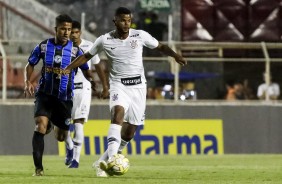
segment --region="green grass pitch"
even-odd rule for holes
[[[68,169],[64,164],[64,158],[59,156],[44,156],[44,162],[45,176],[41,177],[31,177],[34,170],[32,156],[0,156],[0,184],[38,184],[42,183],[75,184],[129,184],[188,184],[200,183],[202,184],[211,183],[217,184],[230,183],[242,184],[249,183],[258,184],[262,183],[265,184],[282,183],[282,155],[251,155],[226,155],[204,156],[179,155],[175,156],[134,156],[128,155],[131,165],[130,169],[125,175],[106,178],[100,178],[96,177],[95,170],[91,167],[93,162],[99,156],[82,156],[79,169]]]

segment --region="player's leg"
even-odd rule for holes
[[[111,112],[111,122],[110,127],[108,131],[108,137],[107,135],[108,141],[108,148],[105,152],[94,164],[94,165],[96,168],[96,173],[98,177],[107,177],[107,175],[105,172],[107,169],[107,165],[106,160],[108,160],[108,158],[116,154],[117,154],[120,145],[121,139],[121,130],[123,122],[124,113],[124,109],[122,106],[116,105],[117,106],[113,106]]]
[[[35,128],[34,133],[32,139],[33,159],[35,167],[35,172],[33,176],[42,176],[43,174],[43,163],[42,163],[44,148],[44,136],[47,132],[48,123],[49,121],[50,107],[50,103],[52,103],[52,99],[51,99],[46,95],[41,93],[37,93],[36,95],[35,106],[34,116],[35,124]]]
[[[119,146],[120,146],[121,138],[121,130],[123,122],[124,116],[124,108],[118,104],[111,109],[111,122],[107,137],[108,143],[108,156],[109,158],[116,154],[117,154]]]
[[[35,122],[36,124],[34,132],[32,139],[33,157],[33,159],[35,167],[35,172],[33,176],[42,176],[43,174],[43,166],[42,162],[44,149],[44,136],[46,132],[48,123],[48,118],[44,116],[37,116],[39,117],[35,117]]]
[[[131,103],[126,114],[125,118],[125,122],[122,127],[121,134],[121,143],[118,151],[121,153],[123,149],[127,146],[128,142],[133,138],[137,129],[139,125],[144,125],[145,114],[146,102],[146,88],[137,88],[135,89],[128,89],[130,95],[131,101]]]
[[[50,118],[54,125],[54,129],[55,137],[58,141],[62,142],[66,140],[69,135],[69,131],[71,120],[71,112],[73,104],[73,103],[71,100],[67,101],[62,101],[58,99],[55,99],[53,105],[54,103],[52,110],[52,114],[51,118]]]
[[[71,137],[70,131],[69,130],[65,140],[66,148],[66,152],[65,165],[70,165],[73,158],[73,148],[74,146],[73,141]]]
[[[123,122],[122,128],[121,131],[121,141],[120,145],[118,149],[118,153],[121,153],[122,151],[127,145],[134,136],[135,132],[138,127],[139,126],[129,124],[128,122]],[[93,163],[93,168],[98,163],[102,161],[107,161],[109,157],[108,156],[108,148],[100,157],[97,161]]]
[[[75,89],[74,92],[74,100],[73,102],[74,106],[72,110],[72,117],[74,125],[74,134],[73,141],[74,145],[73,150],[73,155],[72,162],[69,167],[70,168],[78,168],[79,164],[81,151],[83,142],[84,142],[84,132],[83,127],[84,129],[84,123],[88,121],[89,111],[90,113],[91,97],[91,89],[90,85],[83,83],[83,88],[81,89]]]
[[[84,129],[83,131],[84,123],[84,119],[78,119],[74,120],[74,134],[73,141],[74,145],[73,150],[73,158],[71,163],[69,167],[70,168],[77,168],[79,167],[80,155],[84,138]]]
[[[118,151],[118,153],[121,153],[123,149],[124,149],[134,136],[137,128],[138,128],[138,125],[134,125],[127,122],[124,122],[122,127],[121,134],[121,141]]]

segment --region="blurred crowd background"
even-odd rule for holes
[[[26,57],[38,41],[50,37],[54,28],[54,16],[65,12],[75,19],[84,22],[84,37],[91,40],[115,28],[112,22],[115,9],[120,6],[125,6],[132,10],[134,19],[132,28],[145,30],[164,43],[168,43],[170,37],[172,41],[180,42],[178,49],[186,58],[207,58],[200,62],[191,60],[189,65],[180,69],[179,78],[179,100],[209,100],[213,99],[238,100],[251,100],[260,99],[257,93],[260,84],[264,83],[265,63],[260,60],[265,58],[262,49],[244,49],[244,43],[254,43],[267,42],[280,44],[282,32],[282,0],[148,0],[28,0],[24,1],[18,0],[1,0],[1,6],[0,29],[4,47],[8,55],[15,56],[9,59],[9,97],[14,98],[21,98],[23,93],[19,92],[23,85],[22,77],[23,67],[26,63]],[[150,57],[162,57],[159,53],[146,49],[143,56],[150,58],[144,62],[148,84],[148,99],[174,99],[174,77],[171,64],[165,59],[154,60]],[[204,49],[201,45],[196,49],[185,49],[180,43],[205,43],[238,43],[242,44],[242,48],[230,49],[223,49],[220,54],[212,49]],[[270,69],[272,82],[282,86],[281,62],[271,62]],[[268,49],[270,58],[282,59],[282,52],[278,49]],[[209,58],[219,58],[239,58],[238,61],[226,62],[210,62]],[[258,58],[258,61],[249,61],[248,58]],[[280,92],[276,98],[280,100]],[[106,73],[106,60],[102,59],[105,64]],[[173,19],[169,23],[169,17]],[[17,86],[16,90],[12,89]]]

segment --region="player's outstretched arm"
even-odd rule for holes
[[[72,69],[76,68],[85,63],[93,57],[93,55],[92,55],[88,52],[87,52],[82,55],[76,58],[71,64],[66,67],[64,72],[65,74],[69,74]]]
[[[159,43],[158,47],[156,49],[165,54],[174,58],[176,62],[183,66],[187,64],[187,62],[183,57],[176,53],[169,47],[166,45]]]

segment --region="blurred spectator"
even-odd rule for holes
[[[226,92],[227,90],[225,97],[226,100],[241,100],[248,99],[248,96],[247,98],[245,87],[241,82],[237,81],[236,81],[231,80],[226,83]]]
[[[140,29],[148,32],[148,25],[151,24],[152,21],[149,13],[145,11],[142,11],[138,13],[138,19],[135,24],[134,22],[131,26],[132,28],[136,29]]]
[[[256,97],[254,94],[253,89],[249,86],[249,82],[248,79],[246,79],[243,81],[243,85],[244,91],[245,99],[255,99]]]
[[[151,16],[151,22],[152,23],[148,24],[148,31],[151,35],[157,39],[157,40],[162,41],[164,40],[164,33],[168,31],[167,25],[165,23],[161,22],[159,22],[158,17],[159,16],[155,13],[152,13]]]
[[[260,99],[266,99],[266,92],[269,96],[269,99],[274,100],[278,99],[280,95],[280,88],[279,84],[272,81],[271,75],[269,76],[270,78],[270,82],[269,87],[266,83],[266,79],[267,75],[264,73],[263,75],[264,81],[265,82],[260,85],[259,86],[257,92],[257,97]]]

